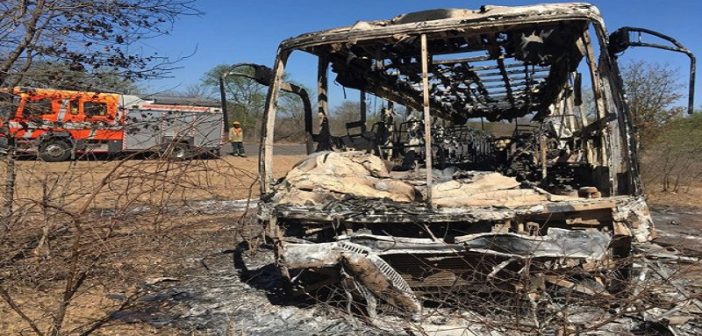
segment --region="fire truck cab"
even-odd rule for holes
[[[6,143],[12,144],[18,153],[35,154],[45,161],[63,161],[85,153],[114,153],[143,151],[165,153],[176,158],[183,158],[205,152],[218,155],[222,140],[223,123],[221,109],[211,102],[180,98],[144,98],[128,95],[48,89],[16,88],[5,94],[11,102],[4,115],[8,123]]]

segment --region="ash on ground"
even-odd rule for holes
[[[145,294],[133,308],[115,313],[112,318],[128,323],[147,323],[159,328],[164,327],[175,328],[185,334],[232,335],[378,335],[382,332],[333,308],[308,302],[289,301],[281,291],[280,277],[275,268],[270,266],[273,256],[269,253],[247,253],[247,261],[251,261],[255,264],[245,275],[234,267],[235,251],[230,250],[215,254],[203,259],[193,258],[189,263],[198,264],[206,271],[191,274],[184,277],[156,279],[157,283],[143,286]]]
[[[112,315],[114,320],[129,323],[147,323],[158,328],[174,329],[184,334],[229,335],[239,334],[252,335],[395,335],[399,334],[464,335],[520,335],[526,333],[514,327],[513,320],[500,320],[499,311],[493,314],[465,309],[468,304],[463,304],[461,309],[445,306],[426,307],[419,319],[412,320],[392,314],[380,315],[372,319],[362,314],[350,314],[341,306],[322,304],[313,300],[290,299],[284,293],[280,275],[274,266],[272,253],[265,249],[246,249],[242,243],[237,248],[225,249],[206,256],[198,255],[181,261],[185,266],[177,277],[152,280],[142,285],[143,295],[136,305]],[[674,241],[697,242],[702,231],[702,225],[688,212],[659,210],[654,212],[660,238],[652,244],[637,246],[636,252],[639,257],[634,264],[634,276],[644,286],[657,286],[641,299],[627,306],[598,307],[588,303],[586,296],[580,304],[569,304],[567,321],[570,326],[583,326],[583,330],[569,329],[557,330],[551,326],[540,329],[544,333],[555,334],[572,332],[593,335],[696,335],[702,332],[702,304],[700,300],[702,289],[702,268],[699,264],[699,249],[689,244],[675,246]],[[545,311],[563,309],[555,299]],[[606,322],[593,329],[586,328],[595,320]],[[536,328],[533,322],[527,327]]]

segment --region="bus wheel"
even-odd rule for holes
[[[53,139],[45,142],[40,145],[39,150],[39,157],[43,160],[49,162],[55,162],[64,161],[68,160],[71,156],[71,146],[65,141],[57,139]]]

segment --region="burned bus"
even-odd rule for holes
[[[617,56],[630,46],[646,46],[682,52],[695,59],[681,44],[665,35],[640,28],[624,28],[609,36],[597,8],[589,4],[571,3],[513,7],[485,6],[477,10],[457,9],[424,11],[295,37],[281,42],[273,69],[255,65],[251,77],[268,86],[259,160],[261,193],[258,216],[275,250],[276,264],[293,291],[310,293],[330,285],[351,285],[373,307],[378,301],[409,313],[417,313],[433,293],[447,288],[475,291],[518,286],[513,279],[528,277],[556,285],[610,293],[628,277],[631,264],[617,262],[630,254],[633,243],[651,241],[655,230],[642,191],[638,165],[636,136],[617,65]],[[278,181],[273,176],[273,143],[280,97],[293,92],[303,98],[308,156]],[[330,81],[345,89],[361,92],[358,119],[345,124],[346,131],[334,133]],[[305,90],[284,80],[289,57],[297,53],[314,58],[316,105],[314,110]],[[366,102],[371,96],[384,102],[371,123]],[[585,270],[586,276],[563,278],[558,272]],[[634,36],[654,36],[667,44],[648,43]]]

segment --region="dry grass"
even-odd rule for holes
[[[677,192],[662,192],[662,186],[655,184],[646,185],[646,194],[649,205],[656,207],[689,208],[702,208],[702,182],[696,182],[682,188]]]
[[[80,205],[102,182],[108,182],[100,191],[92,205],[99,208],[122,207],[127,200],[131,202],[153,202],[169,195],[171,199],[175,198],[185,201],[192,201],[212,199],[240,199],[258,195],[257,174],[257,157],[245,158],[226,156],[220,159],[173,162],[154,160],[98,161],[80,161],[52,163],[37,161],[17,161],[17,169],[16,198],[19,205],[55,195],[66,195],[65,201],[68,207]],[[294,164],[301,160],[303,156],[276,156],[274,175],[278,177],[283,176]],[[178,190],[165,190],[155,187],[170,179],[178,179]],[[5,181],[5,170],[0,172],[0,181]],[[124,190],[129,190],[129,198],[124,195]],[[103,181],[110,174],[109,181]]]
[[[236,213],[209,215],[168,207],[174,204],[205,200],[231,200],[258,196],[257,157],[242,158],[229,156],[218,159],[171,162],[158,160],[84,161],[53,163],[34,161],[18,161],[15,203],[15,221],[7,238],[0,246],[5,253],[2,260],[21,248],[20,259],[0,270],[0,284],[11,293],[13,299],[41,330],[48,330],[71,273],[71,265],[91,267],[89,277],[72,300],[67,311],[62,334],[74,328],[105,317],[124,303],[113,296],[128,297],[148,278],[176,277],[198,266],[191,261],[214,252],[233,248],[240,232],[237,227],[241,215]],[[0,329],[3,335],[31,334],[30,327],[0,299]],[[114,335],[131,334],[175,334],[168,328],[156,328],[146,325],[130,325],[110,322],[97,333]],[[279,178],[303,157],[299,156],[276,156],[274,174]],[[84,229],[83,238],[75,238],[80,244],[74,251],[73,239],[79,230],[63,212],[79,214],[82,207],[88,207],[81,220]],[[57,235],[47,243],[36,243],[42,235],[42,228]],[[152,210],[132,214],[127,210],[147,204]],[[77,251],[84,260],[74,264],[70,256]],[[114,209],[116,215],[103,215],[100,209]],[[0,177],[4,182],[4,170]],[[100,259],[90,260],[95,255]]]
[[[132,226],[129,233],[117,239],[116,243],[122,246],[123,253],[116,253],[107,257],[94,279],[86,283],[83,289],[73,300],[67,315],[65,330],[70,330],[107,316],[111,313],[119,310],[125,299],[142,297],[144,283],[160,278],[170,278],[177,279],[189,272],[196,273],[204,272],[198,261],[209,254],[230,248],[234,244],[236,231],[232,230],[239,218],[239,214],[232,215],[173,217],[167,234],[161,240],[143,239],[152,236],[143,231],[149,227]],[[48,314],[56,305],[56,298],[62,294],[64,283],[58,279],[54,282],[49,281],[37,286],[29,285],[12,287],[14,300],[24,308],[24,313],[35,320],[42,329],[48,328],[50,321]],[[168,328],[157,328],[144,323],[130,324],[123,321],[111,321],[97,331],[96,335],[137,335],[148,334],[171,335],[178,333]],[[28,326],[0,299],[0,330],[4,331],[3,335],[17,335],[30,333]]]

